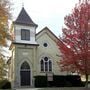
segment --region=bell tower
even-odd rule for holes
[[[14,22],[14,32],[15,38],[13,42],[14,46],[15,46],[14,51],[14,76],[13,87],[15,88],[26,87],[30,87],[34,86],[33,81],[35,69],[34,65],[36,58],[36,52],[38,44],[37,43],[35,39],[36,31],[36,29],[38,25],[33,22],[31,18],[27,13],[24,8],[25,7],[23,7],[19,15],[15,21]]]
[[[14,42],[16,43],[20,43],[31,44],[37,44],[35,40],[36,29],[38,25],[34,23],[30,17],[25,10],[24,7],[23,7],[18,17],[14,23],[14,30],[15,38]]]

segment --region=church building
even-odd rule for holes
[[[61,57],[60,56],[60,50],[58,49],[57,42],[59,40],[57,36],[56,37],[48,27],[44,27],[40,32],[36,33],[36,30],[38,26],[37,24],[33,22],[33,21],[24,8],[25,7],[23,7],[19,14],[17,18],[13,23],[14,36],[15,36],[13,41],[10,47],[10,49],[12,52],[12,56],[10,60],[9,61],[9,68],[10,66],[9,73],[9,77],[11,81],[12,87],[14,88],[35,87],[42,84],[44,86],[46,85],[47,81],[50,83],[54,81],[55,76],[65,75],[66,73],[64,72],[60,72],[60,68],[57,62],[59,62]]]

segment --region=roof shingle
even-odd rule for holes
[[[34,23],[30,17],[25,10],[24,7],[23,7],[18,17],[14,23],[17,24],[23,24],[28,25],[32,25],[37,27],[38,25]]]

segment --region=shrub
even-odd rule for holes
[[[36,76],[35,79],[35,87],[81,87],[85,85],[82,81],[81,82],[80,76],[76,75],[64,75],[66,76],[62,75],[54,75],[53,77],[53,81],[48,81],[46,76]]]
[[[4,80],[0,81],[0,89],[11,89],[11,83],[7,80]]]
[[[46,76],[36,76],[35,79],[35,87],[46,87],[47,85],[47,80]]]

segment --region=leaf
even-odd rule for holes
[[[71,14],[65,16],[64,20],[65,26],[66,27],[62,29],[63,34],[61,38],[60,36],[60,41],[57,42],[57,44],[59,47],[59,49],[62,55],[62,57],[59,63],[60,69],[63,71],[78,72],[82,74],[90,74],[90,23],[89,25],[90,21],[90,4],[88,0],[87,1],[85,0],[84,1],[80,0],[80,1],[74,8]]]

